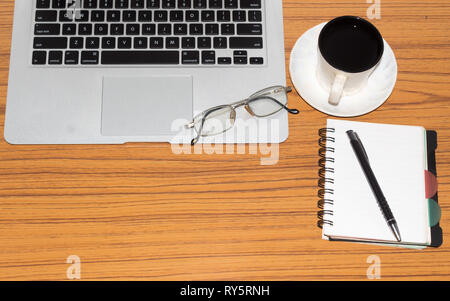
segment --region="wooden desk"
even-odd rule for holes
[[[399,68],[398,81],[395,91],[385,105],[372,113],[354,120],[373,122],[421,125],[439,132],[438,164],[440,201],[443,211],[444,244],[441,248],[419,251],[323,241],[316,225],[318,128],[325,126],[327,117],[311,108],[295,93],[288,98],[291,106],[301,109],[301,115],[290,119],[291,135],[288,141],[280,146],[280,162],[274,166],[261,166],[258,155],[173,155],[169,144],[86,145],[70,146],[15,146],[7,144],[2,137],[0,143],[0,280],[66,280],[67,257],[74,254],[81,258],[81,279],[185,280],[366,280],[367,257],[376,254],[381,258],[382,279],[405,280],[450,280],[450,220],[448,212],[450,205],[450,31],[450,7],[447,0],[395,0],[382,2],[382,19],[373,21],[396,52]],[[286,0],[284,4],[287,64],[290,52],[297,38],[310,27],[340,15],[347,14],[365,16],[368,5],[365,0],[323,1]],[[3,133],[13,6],[13,0],[0,1],[0,132]]]

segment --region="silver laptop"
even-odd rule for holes
[[[286,84],[282,5],[281,0],[15,0],[15,9],[4,137],[10,144],[117,144],[131,142],[175,142],[174,137],[184,137],[188,143],[194,134],[188,130],[182,125],[190,122],[195,115],[214,106],[231,103],[247,97],[259,90],[270,86]],[[241,108],[237,114],[244,122],[236,123],[235,130],[215,137],[205,138],[199,142],[233,143],[282,142],[288,138],[288,115],[284,110],[267,119],[277,126],[259,126],[257,131],[247,130],[251,117]]]

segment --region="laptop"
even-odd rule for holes
[[[4,136],[10,144],[120,144],[130,142],[179,142],[181,137],[189,144],[193,131],[184,127],[196,115],[209,108],[241,100],[266,87],[286,84],[282,0],[15,0],[14,19]],[[254,119],[241,108],[237,114],[244,122],[236,123],[235,130],[215,137],[205,137],[199,142],[232,143],[280,143],[288,138],[288,115],[282,111],[268,118],[263,127],[257,122],[257,131],[247,129]]]

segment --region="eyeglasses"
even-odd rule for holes
[[[236,110],[238,107],[245,106],[245,108],[250,115],[257,117],[267,117],[275,114],[284,109],[291,114],[299,114],[299,110],[295,109],[289,109],[287,106],[287,93],[292,91],[292,87],[274,86],[262,90],[255,93],[248,98],[229,105],[223,105],[211,108],[196,116],[191,123],[186,126],[188,128],[194,128],[197,134],[197,136],[191,141],[191,145],[195,145],[199,141],[200,137],[205,137],[217,135],[225,132],[233,127],[236,119]]]

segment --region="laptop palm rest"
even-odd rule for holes
[[[179,124],[182,123],[188,124],[192,119],[193,111],[193,105],[192,76],[153,76],[149,77],[103,77],[103,84],[102,111],[101,132],[103,136],[145,136],[157,140],[155,137],[170,137],[174,136],[178,133],[172,130],[172,127],[180,128]]]

